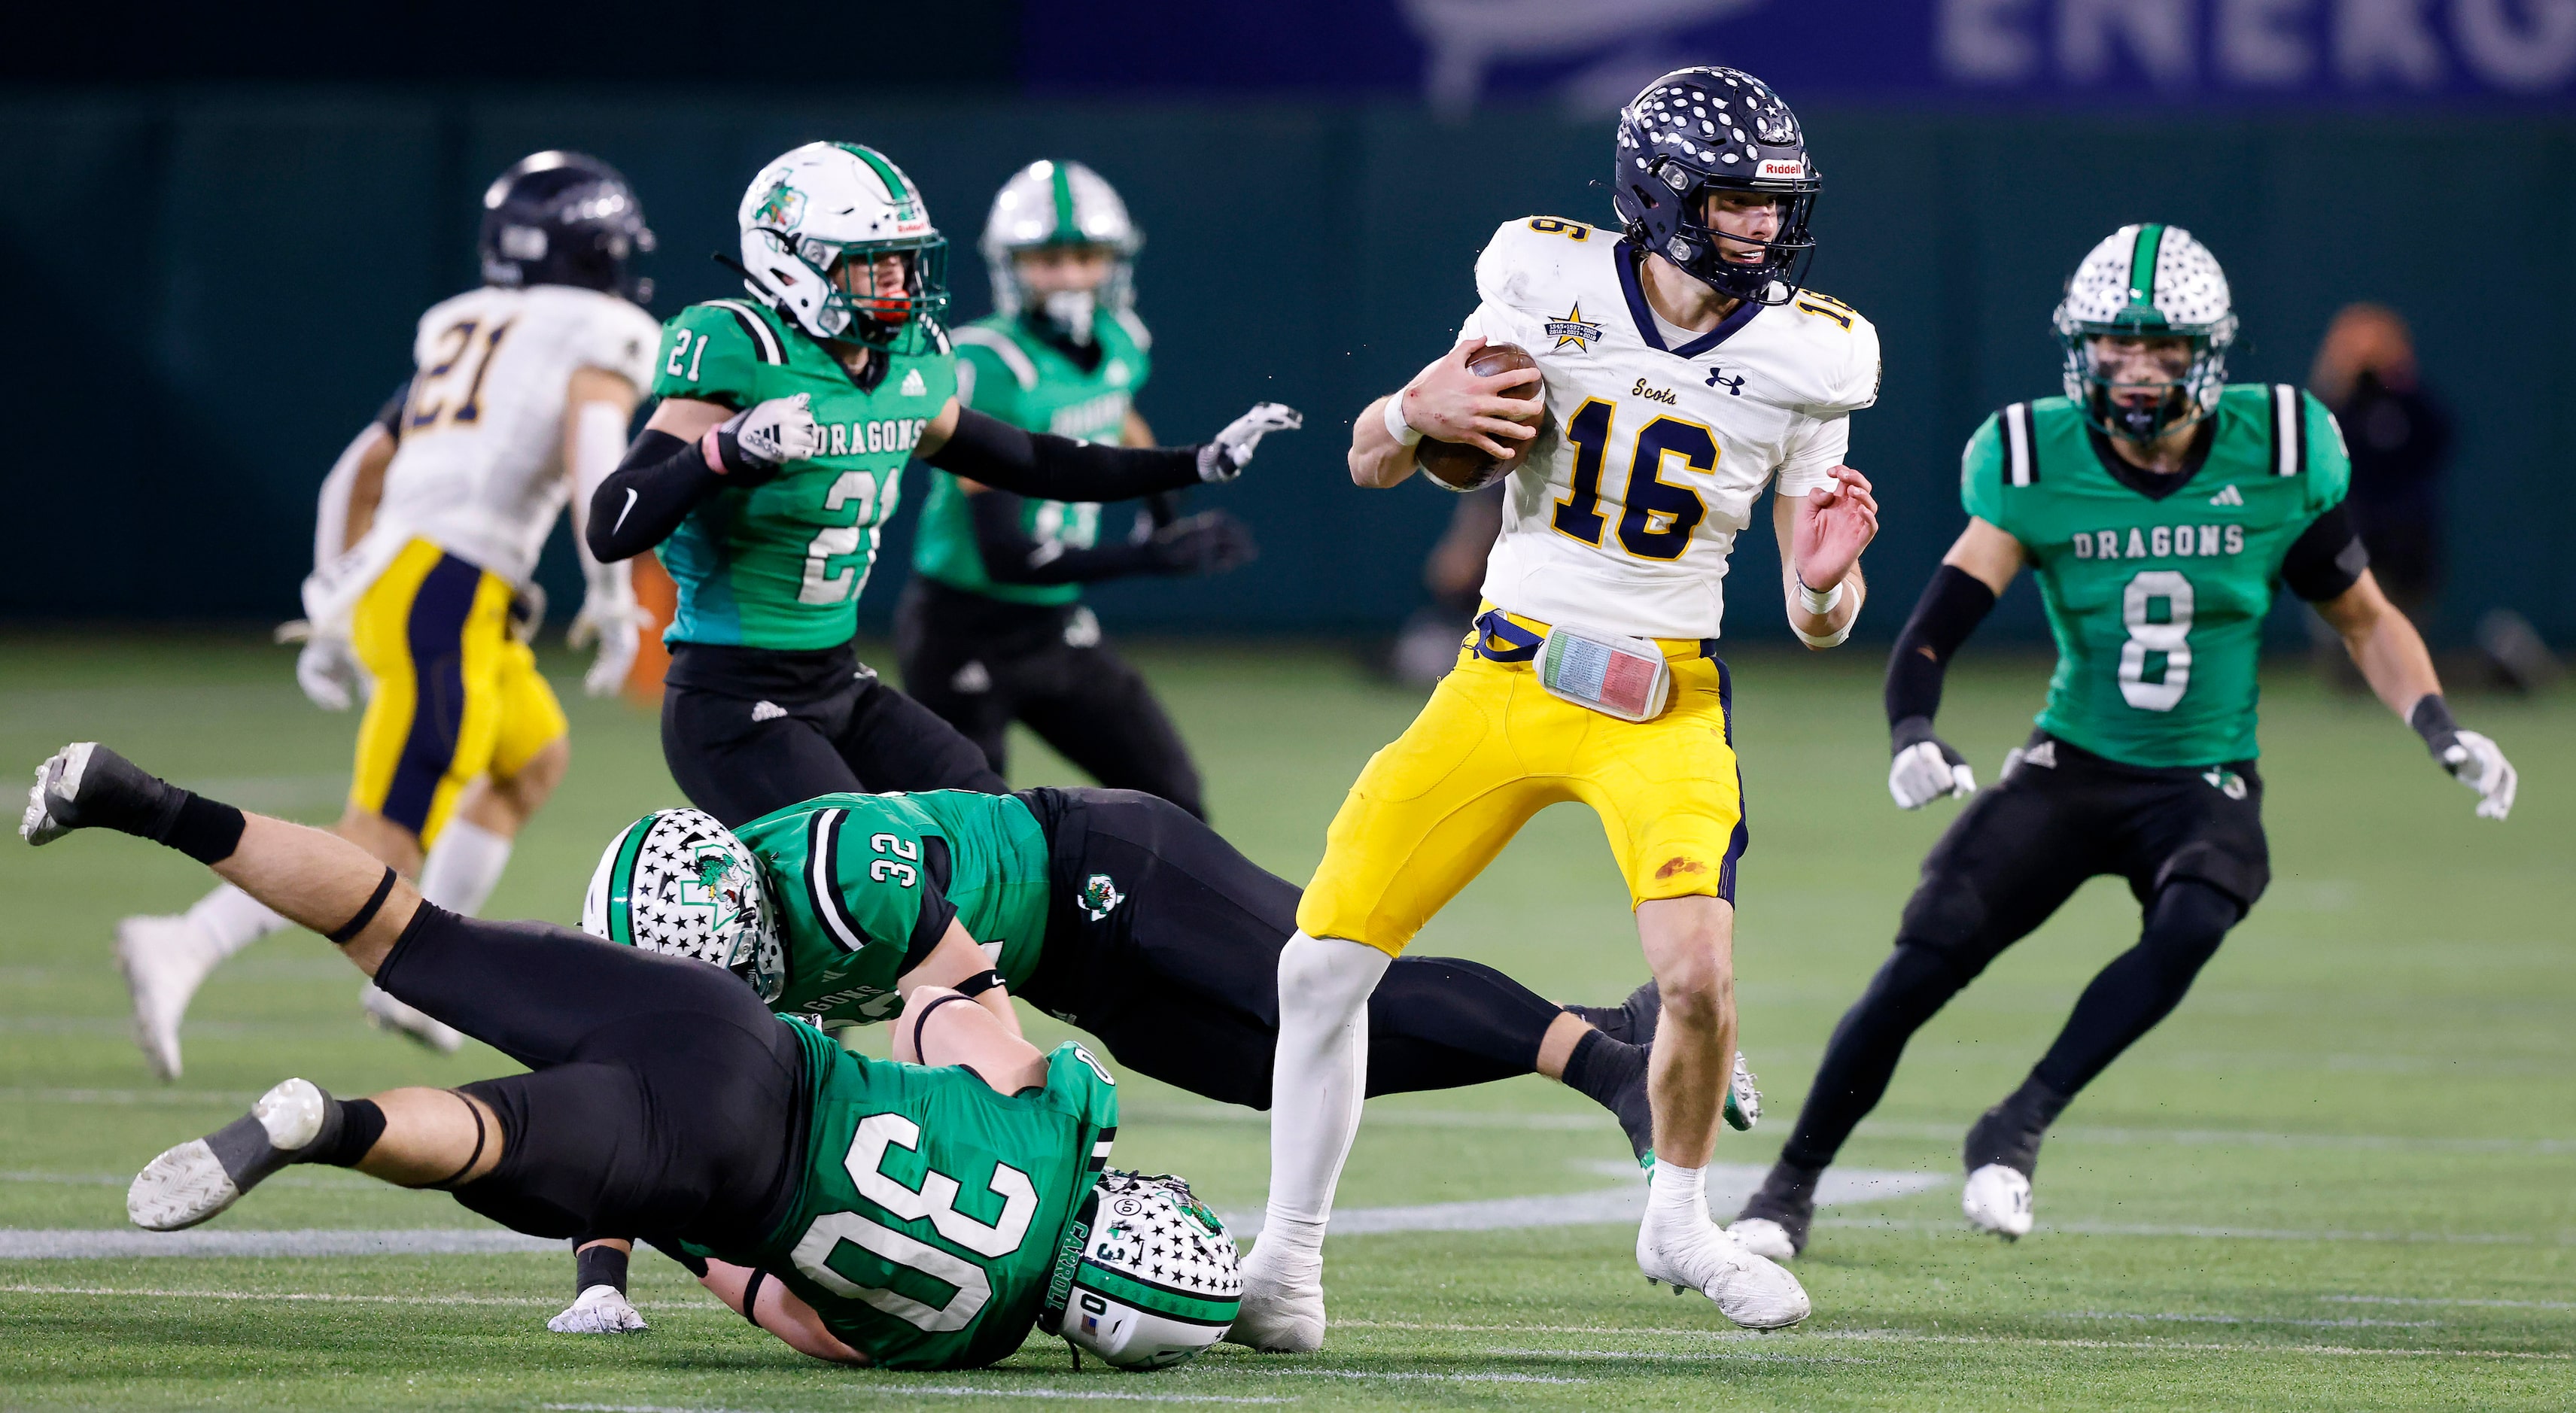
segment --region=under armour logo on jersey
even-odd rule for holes
[[[1740,396],[1746,377],[1741,375],[1730,378],[1724,377],[1721,367],[1712,367],[1709,371],[1705,385],[1713,388],[1724,387],[1732,396]]]
[[[919,369],[915,368],[908,371],[900,387],[900,396],[922,396],[926,394],[926,382]]]
[[[2219,493],[2209,498],[2208,503],[2213,506],[2243,506],[2245,502],[2237,486],[2231,484],[2222,489]]]
[[[789,716],[787,710],[770,701],[763,700],[756,703],[751,712],[751,720],[756,723],[779,719]]]

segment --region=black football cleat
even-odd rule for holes
[[[41,847],[76,829],[105,826],[157,839],[167,834],[187,798],[187,793],[140,769],[111,749],[92,741],[68,745],[39,766],[19,831],[29,844]]]
[[[1727,1230],[1750,1250],[1773,1261],[1787,1261],[1804,1252],[1815,1210],[1815,1195],[1823,1168],[1805,1169],[1783,1160],[1775,1163],[1762,1185]]]

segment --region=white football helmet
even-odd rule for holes
[[[2225,359],[2239,329],[2226,276],[2210,251],[2185,230],[2158,223],[2126,225],[2095,246],[2071,276],[2052,322],[2063,352],[2063,390],[2105,434],[2144,442],[2215,412],[2225,381]],[[2111,403],[2109,383],[2094,373],[2088,341],[2098,337],[2183,337],[2192,342],[2192,361],[2180,385],[2152,409],[2120,409]]]
[[[1009,178],[994,200],[979,247],[988,267],[996,310],[1007,318],[1033,311],[1077,345],[1091,343],[1093,318],[1103,309],[1115,316],[1133,308],[1133,260],[1144,242],[1117,192],[1095,172],[1079,162],[1039,160]],[[1097,290],[1038,294],[1021,281],[1014,256],[1018,251],[1047,246],[1100,245],[1115,255],[1111,273]]]
[[[854,143],[814,142],[787,152],[764,168],[747,189],[738,212],[743,271],[749,291],[817,338],[845,338],[881,348],[915,352],[943,337],[935,324],[947,309],[946,242],[931,223],[918,190],[901,170],[876,150]],[[833,276],[843,257],[862,267],[889,250],[908,256],[905,286],[901,291],[852,295]]]
[[[585,894],[582,930],[611,942],[706,962],[730,970],[749,984],[764,1002],[775,1000],[784,987],[786,963],[760,862],[743,841],[705,812],[687,808],[655,811],[629,826],[608,844]]]
[[[1167,1175],[1147,1176],[1107,1169],[1066,1231],[1039,1321],[1040,1327],[1116,1367],[1134,1370],[1162,1368],[1185,1362],[1220,1341],[1239,1312],[1241,1287],[1236,1246],[1220,1218],[1192,1195],[1185,1182]]]

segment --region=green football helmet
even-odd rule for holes
[[[2088,421],[2107,435],[2135,442],[2147,442],[2215,412],[2225,381],[2225,361],[2239,327],[2226,277],[2212,254],[2186,230],[2157,223],[2127,225],[2097,245],[2072,274],[2052,321],[2063,356],[2063,392],[2083,409]],[[2112,398],[2113,383],[2095,368],[2091,341],[2099,337],[2126,338],[2182,337],[2190,342],[2191,359],[2183,378],[2152,405],[2123,404]]]
[[[1122,318],[1133,306],[1133,262],[1144,241],[1117,192],[1093,170],[1079,162],[1040,160],[1014,174],[997,193],[979,247],[990,274],[995,309],[1006,317],[1027,316],[1077,345],[1093,343],[1092,323],[1099,313]],[[1028,287],[1014,258],[1019,252],[1050,246],[1098,246],[1106,249],[1114,260],[1109,275],[1097,290],[1042,293]]]
[[[743,273],[750,292],[818,339],[845,339],[903,354],[924,352],[945,340],[939,322],[948,307],[947,243],[930,221],[918,190],[895,164],[873,149],[855,143],[813,142],[788,152],[767,165],[747,188],[738,212]],[[881,292],[852,292],[843,281],[889,252],[904,257],[904,288]]]
[[[748,846],[708,814],[686,808],[660,810],[644,816],[613,839],[602,856],[584,897],[582,930],[611,942],[706,962],[737,974],[766,1002],[775,1000],[785,985],[785,959],[762,868]]]
[[[1039,1318],[1039,1327],[1121,1369],[1148,1370],[1182,1364],[1220,1341],[1238,1314],[1242,1287],[1235,1244],[1220,1218],[1196,1198],[1179,1178],[1107,1169],[1067,1228]]]

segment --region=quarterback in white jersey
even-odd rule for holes
[[[1544,806],[1579,800],[1598,813],[1627,884],[1662,1015],[1651,1055],[1652,1179],[1635,1255],[1648,1278],[1703,1292],[1736,1324],[1771,1329],[1804,1319],[1809,1301],[1788,1271],[1746,1250],[1708,1217],[1701,1183],[1721,1119],[1746,1128],[1759,1109],[1734,1050],[1731,954],[1735,866],[1746,845],[1727,671],[1716,655],[1728,551],[1771,487],[1789,624],[1813,648],[1844,640],[1865,594],[1857,559],[1877,528],[1868,481],[1842,464],[1851,412],[1875,400],[1879,349],[1870,324],[1842,303],[1802,291],[1810,209],[1820,184],[1795,117],[1759,79],[1729,68],[1691,68],[1657,79],[1622,111],[1614,154],[1616,231],[1544,216],[1505,223],[1476,264],[1479,303],[1452,351],[1356,417],[1349,466],[1358,485],[1387,488],[1412,477],[1421,438],[1470,443],[1497,457],[1538,435],[1512,479],[1477,618],[1449,675],[1405,734],[1371,759],[1337,815],[1281,962],[1268,1213],[1229,1338],[1267,1350],[1316,1349],[1322,1341],[1321,1242],[1338,1173],[1360,1119],[1367,1001],[1390,958]],[[1580,1068],[1592,1025],[1570,1010],[1556,1019],[1540,1051]],[[1539,366],[1480,377],[1469,365],[1489,342],[1519,345]],[[1545,432],[1516,421],[1532,379],[1544,385]]]
[[[543,611],[531,579],[541,549],[567,499],[580,506],[617,463],[661,333],[628,266],[652,241],[630,189],[612,167],[579,154],[547,151],[518,163],[487,191],[481,244],[486,285],[437,304],[418,322],[412,380],[353,442],[325,481],[317,520],[315,573],[305,584],[298,680],[317,705],[340,711],[365,698],[349,802],[336,830],[419,882],[424,895],[455,912],[475,913],[500,877],[516,834],[559,782],[570,758],[565,717],[526,643]],[[181,1072],[177,1027],[194,990],[216,964],[286,920],[228,885],[177,917],[130,916],[119,925],[118,954],[134,998],[136,1039],[165,1080]],[[618,691],[648,623],[634,601],[630,565],[600,565],[583,552],[588,591],[571,635],[599,646],[585,686],[596,696]],[[461,1042],[456,1032],[369,986],[362,1000],[370,1019],[447,1051]]]

